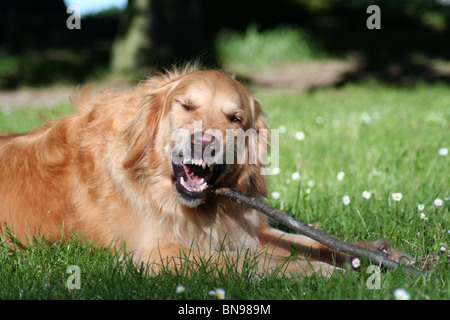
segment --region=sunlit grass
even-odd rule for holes
[[[45,119],[56,119],[62,115],[74,112],[74,108],[68,103],[54,108],[48,109],[22,108],[13,110],[9,107],[0,105],[0,132],[5,133],[11,132],[20,133],[26,132],[45,124]]]
[[[422,85],[406,88],[389,87],[370,82],[338,88],[329,88],[307,93],[289,94],[278,92],[256,93],[266,111],[271,128],[282,128],[280,135],[280,162],[278,174],[271,176],[267,202],[306,223],[313,223],[329,234],[347,241],[373,240],[382,237],[390,239],[393,247],[406,251],[420,262],[418,267],[427,269],[433,276],[427,279],[397,272],[388,272],[382,275],[380,289],[368,289],[367,282],[371,274],[365,272],[363,265],[358,277],[352,272],[337,274],[329,279],[318,277],[288,279],[280,276],[254,277],[251,271],[242,275],[217,275],[204,264],[200,272],[165,272],[155,277],[149,277],[131,263],[89,244],[65,243],[50,244],[38,242],[27,249],[12,251],[4,246],[0,250],[0,299],[219,299],[213,292],[230,299],[395,299],[394,293],[397,288],[404,288],[411,299],[450,299],[448,253],[450,236],[449,211],[450,196],[449,165],[450,156],[439,150],[449,148],[450,134],[450,92],[445,85]],[[4,113],[0,110],[0,130],[23,132],[42,123],[36,110],[29,109]],[[79,265],[81,272],[81,289],[68,290],[66,283],[69,275],[66,267],[70,265]],[[66,106],[62,106],[63,112],[71,112]],[[401,197],[392,198],[395,193],[401,193]]]
[[[250,25],[243,34],[235,33],[228,31],[222,31],[219,35],[216,41],[216,50],[219,60],[226,66],[243,74],[247,74],[253,71],[262,71],[271,66],[297,61],[302,61],[319,58],[322,55],[317,47],[306,33],[294,28],[286,27],[279,27],[272,29],[264,30],[260,30],[254,25]]]
[[[261,99],[267,110],[273,128],[283,128],[280,137],[280,172],[272,177],[270,190],[277,193],[277,199],[269,199],[271,204],[287,211],[307,223],[320,222],[320,228],[331,234],[349,241],[372,239],[383,237],[390,239],[393,246],[410,253],[419,259],[439,250],[440,246],[449,242],[449,156],[440,149],[447,148],[450,135],[450,95],[446,87],[421,85],[402,89],[373,84],[350,85],[340,89],[327,89],[304,94],[293,95],[273,94],[263,95]],[[305,138],[298,140],[298,132],[302,132]],[[301,177],[297,180],[291,179],[294,173]],[[418,204],[425,204],[423,210],[418,209]],[[421,218],[422,213],[427,216],[427,221]]]

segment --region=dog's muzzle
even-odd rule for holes
[[[190,142],[173,151],[172,156],[172,165],[176,189],[180,197],[181,202],[190,207],[194,207],[200,204],[208,193],[210,189],[219,176],[224,172],[224,165],[216,160],[220,157],[220,143],[216,140],[214,136],[206,133],[198,132],[190,135]]]

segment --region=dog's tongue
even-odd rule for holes
[[[194,170],[190,170],[193,168],[191,166],[185,165],[184,164],[182,165],[186,175],[186,179],[185,181],[182,177],[180,181],[183,186],[184,187],[190,191],[199,192],[200,192],[206,189],[208,185],[206,181],[205,182],[204,177],[198,176],[197,177],[196,173]],[[200,171],[197,174],[202,173],[204,176],[204,172]]]

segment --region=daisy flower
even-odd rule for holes
[[[443,253],[447,252],[446,251],[446,247],[445,246],[441,246],[440,248],[440,252]]]
[[[371,122],[371,118],[369,114],[365,113],[363,113],[362,116],[362,120],[367,124],[369,124]]]
[[[303,132],[299,131],[297,133],[296,131],[295,138],[300,141],[301,141],[305,139],[305,134]]]
[[[276,200],[279,199],[280,195],[280,193],[275,191],[271,193],[272,198]]]
[[[276,167],[277,168],[273,168],[271,172],[273,175],[276,175],[280,173],[280,168]]]
[[[374,176],[381,176],[382,174],[383,173],[375,168],[373,169],[371,174]]]
[[[370,199],[371,195],[372,194],[368,191],[363,191],[362,196],[362,197],[366,199]]]
[[[296,181],[300,180],[300,176],[299,172],[294,172],[292,175],[292,180]]]
[[[344,205],[348,205],[350,202],[350,197],[347,195],[346,194],[343,198],[343,201]]]
[[[438,198],[434,200],[434,205],[437,206],[442,206],[443,204],[443,200]]]
[[[221,300],[225,299],[225,295],[226,293],[222,288],[221,290],[220,288],[216,290],[216,294],[217,298],[221,299]]]
[[[419,204],[418,206],[418,210],[421,211],[423,211],[425,209],[425,205],[423,204]]]
[[[181,285],[180,285],[176,287],[176,292],[177,294],[181,294],[185,292],[185,287]]]
[[[351,263],[353,268],[356,269],[357,269],[361,266],[361,262],[359,258],[358,257],[354,257],[356,258],[352,259]]]
[[[341,172],[338,173],[337,178],[340,182],[341,181],[344,179],[345,173],[341,171]]]
[[[392,195],[392,199],[395,201],[400,201],[402,198],[403,197],[401,193],[393,193]]]
[[[421,220],[428,220],[428,219],[424,213],[422,212],[420,215]]]
[[[394,296],[395,300],[408,300],[410,299],[410,295],[409,294],[405,289],[399,288],[394,291]]]
[[[218,299],[222,300],[226,299],[225,298],[226,293],[225,290],[218,288],[219,289],[209,291],[209,295],[214,296],[216,296]]]
[[[440,154],[438,155],[444,156],[448,154],[448,149],[446,148],[441,148],[442,149],[439,149],[438,153]]]

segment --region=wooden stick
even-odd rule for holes
[[[352,255],[361,258],[366,258],[371,263],[383,266],[390,269],[401,269],[405,272],[420,275],[422,274],[410,266],[403,265],[386,257],[384,254],[348,243],[340,240],[329,235],[320,230],[315,229],[302,222],[301,222],[281,211],[272,207],[260,200],[241,193],[241,192],[227,188],[214,189],[215,194],[229,199],[257,210],[278,222],[288,227],[294,231],[304,235],[336,251]]]

